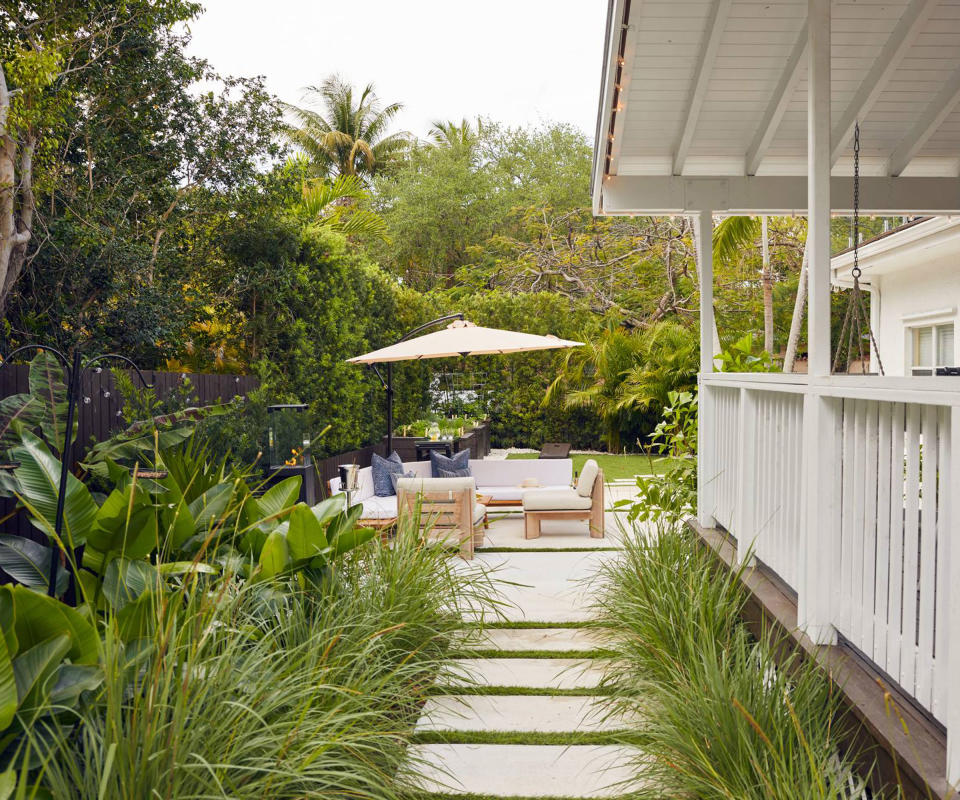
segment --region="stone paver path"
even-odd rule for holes
[[[483,651],[480,656],[461,659],[452,673],[441,678],[449,693],[433,696],[425,706],[417,728],[422,743],[413,746],[411,755],[419,762],[417,784],[425,792],[503,797],[605,798],[626,794],[635,775],[635,751],[616,743],[616,731],[625,725],[601,715],[593,692],[602,676],[603,661],[594,657],[600,640],[596,631],[576,626],[590,619],[589,589],[581,584],[603,560],[616,557],[616,520],[608,513],[608,537],[591,540],[578,523],[546,522],[540,540],[525,541],[519,515],[494,520],[489,529],[484,549],[475,556],[497,570],[496,576],[515,585],[503,586],[508,624],[536,623],[536,627],[500,627],[487,630],[471,648]],[[496,552],[499,548],[523,548],[522,552]],[[578,743],[584,735],[591,737],[589,744]]]

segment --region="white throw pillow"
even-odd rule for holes
[[[588,459],[584,464],[578,479],[576,488],[577,492],[580,496],[587,497],[591,495],[594,483],[599,472],[599,467],[597,462],[593,459]]]

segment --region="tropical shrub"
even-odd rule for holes
[[[692,392],[670,392],[661,420],[651,435],[651,450],[670,459],[666,470],[659,476],[637,476],[638,493],[635,499],[615,501],[615,507],[628,510],[628,521],[662,521],[675,524],[695,511],[697,496],[697,443],[698,397]]]
[[[748,332],[718,354],[716,360],[720,362],[721,372],[770,372],[777,371],[777,366],[768,352],[759,348],[759,354],[754,353],[757,348],[754,343],[752,332]]]
[[[166,601],[180,610],[168,625],[157,627],[138,651],[136,670],[127,667],[134,649],[113,635],[109,623],[102,645],[106,676],[99,703],[78,709],[72,732],[34,730],[29,742],[46,764],[35,780],[56,800],[141,796],[234,798],[303,797],[390,799],[403,797],[403,780],[413,767],[407,749],[423,703],[439,670],[449,667],[454,637],[462,626],[461,616],[494,602],[492,582],[478,565],[455,565],[440,548],[420,546],[413,530],[402,531],[392,546],[369,545],[341,558],[326,580],[302,585],[289,578],[254,584],[224,576],[188,575]]]
[[[544,396],[544,403],[560,400],[565,407],[587,409],[603,421],[607,446],[612,451],[619,451],[625,438],[642,439],[648,435],[660,410],[669,400],[669,393],[690,390],[695,386],[699,352],[695,332],[674,322],[662,321],[641,332],[611,324],[583,347],[571,349],[565,354],[560,371]]]
[[[770,629],[753,638],[739,617],[747,598],[739,573],[719,570],[712,554],[678,526],[662,525],[649,536],[637,530],[624,538],[623,558],[604,562],[598,604],[599,622],[608,633],[608,645],[615,653],[602,685],[610,693],[609,712],[620,717],[641,714],[643,729],[637,731],[636,769],[643,781],[636,797],[697,797],[705,800],[817,798],[835,800],[861,797],[863,782],[854,771],[862,752],[851,742],[852,721],[843,711],[839,694],[815,660],[793,655],[788,643]]]

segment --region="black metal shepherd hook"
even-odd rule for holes
[[[0,358],[0,369],[10,363],[18,354],[32,350],[51,352],[60,362],[66,374],[67,406],[65,439],[61,457],[61,466],[55,522],[56,546],[52,548],[49,575],[48,596],[55,596],[56,577],[59,567],[60,545],[65,507],[66,488],[72,460],[73,427],[77,401],[81,388],[81,380],[83,373],[99,362],[109,360],[118,360],[126,363],[134,370],[144,388],[153,388],[153,384],[148,383],[137,364],[127,357],[116,353],[107,353],[94,356],[85,360],[79,348],[74,349],[71,359],[56,348],[41,344],[29,344],[17,348],[4,358]]]

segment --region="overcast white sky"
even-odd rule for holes
[[[573,123],[593,138],[596,116],[607,0],[274,0],[201,0],[207,10],[190,27],[193,34],[192,53],[207,58],[220,73],[238,76],[265,75],[270,90],[287,102],[300,103],[303,87],[320,83],[328,75],[337,71],[355,85],[374,82],[380,99],[405,104],[397,126],[423,138],[433,120],[485,116],[514,125],[558,121]]]

